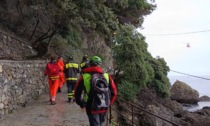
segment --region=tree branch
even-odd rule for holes
[[[38,12],[36,18],[37,16],[37,19],[36,24],[34,28],[30,37],[29,38],[30,41],[34,35],[36,30],[39,23],[40,22]]]

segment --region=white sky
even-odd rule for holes
[[[159,56],[165,59],[170,69],[188,74],[195,75],[210,75],[210,15],[210,0],[156,0],[157,8],[153,13],[145,18],[143,25],[144,29],[138,30],[146,37],[146,41],[149,45],[148,50],[154,57]],[[209,30],[208,32],[203,32],[187,34],[177,35],[159,35],[162,34],[187,33],[201,31],[205,31]],[[181,75],[170,71],[169,75]],[[187,43],[190,43],[190,48],[187,47]]]

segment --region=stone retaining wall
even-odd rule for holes
[[[0,60],[0,118],[5,117],[8,113],[12,113],[13,111],[18,109],[20,107],[25,107],[29,101],[31,101],[38,98],[39,95],[48,89],[47,77],[44,77],[43,73],[46,63],[46,61],[37,60],[35,61],[18,61]]]

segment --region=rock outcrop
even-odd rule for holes
[[[139,94],[137,100],[134,102],[142,109],[145,111],[135,110],[134,120],[133,118],[134,123],[139,125],[146,126],[173,126],[173,122],[174,123],[181,126],[210,126],[210,107],[205,107],[202,109],[194,112],[190,112],[183,110],[182,104],[176,101],[169,98],[162,98],[158,96],[154,89],[142,89]],[[125,111],[128,107],[129,106],[125,103],[120,103],[120,108],[126,108],[121,110],[127,118],[131,119],[132,115],[127,114],[130,113]],[[125,121],[126,126],[127,125],[131,123],[124,118],[121,119]],[[148,112],[152,113],[153,115],[149,114]],[[164,119],[162,119],[158,117],[162,117]]]
[[[210,97],[209,97],[205,95],[203,97],[202,95],[199,99],[199,101],[210,101]]]
[[[198,91],[197,91],[193,89],[188,85],[185,83],[178,80],[172,85],[171,90],[171,99],[174,100],[175,100],[181,103],[193,104],[197,104],[197,103],[199,100],[199,95]]]
[[[188,125],[185,126],[210,126],[210,107],[204,107],[204,108],[195,112],[189,112],[185,111],[179,115],[181,115],[181,118],[180,119],[185,121],[185,123],[186,121]]]

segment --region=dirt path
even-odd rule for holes
[[[23,108],[13,113],[8,115],[5,119],[0,121],[0,126],[87,126],[89,125],[88,120],[86,113],[81,110],[79,106],[74,103],[68,103],[67,100],[67,95],[66,91],[61,92],[63,93],[58,93],[57,96],[56,105],[50,105],[48,94],[43,94],[45,95],[40,96],[39,100],[31,103],[25,108]]]

